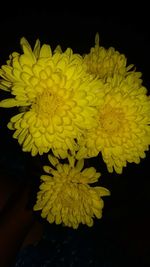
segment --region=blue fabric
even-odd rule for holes
[[[91,231],[91,229],[85,231],[81,229],[82,230],[62,229],[59,228],[63,226],[56,227],[50,226],[44,233],[41,241],[36,245],[31,245],[27,247],[20,251],[17,257],[15,267],[79,267],[91,267],[118,267],[127,266],[122,263],[122,253],[119,248],[114,245],[108,236],[104,236],[101,232],[101,239],[98,243],[95,236],[97,235],[93,235],[95,231]]]

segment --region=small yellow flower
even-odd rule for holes
[[[95,37],[95,47],[92,47],[89,54],[85,54],[84,57],[84,64],[85,62],[87,68],[87,72],[91,74],[96,77],[97,77],[106,81],[108,77],[113,77],[114,74],[119,74],[125,76],[127,75],[129,71],[133,68],[133,65],[131,65],[127,66],[127,60],[124,54],[121,54],[112,47],[108,49],[105,48],[99,45],[99,34],[97,33]],[[140,77],[142,73],[138,72],[134,72],[132,69],[132,71],[136,76]]]
[[[50,155],[48,155],[50,162],[53,167],[48,166],[44,166],[44,169],[47,175],[42,175],[41,178],[43,182],[40,187],[40,190],[37,195],[37,201],[34,207],[34,211],[42,210],[41,216],[46,219],[51,223],[61,224],[62,223],[66,226],[73,227],[74,229],[78,228],[80,223],[85,224],[89,226],[93,226],[93,218],[96,217],[100,219],[102,216],[102,209],[104,204],[101,198],[102,196],[106,196],[110,194],[108,190],[102,187],[91,187],[89,184],[97,182],[101,174],[96,172],[95,167],[87,168],[83,170],[84,164],[84,160],[79,160],[76,164],[74,159],[68,164],[60,164],[57,158]]]
[[[21,38],[21,43],[23,54],[15,52],[10,55],[7,65],[3,65],[0,70],[0,75],[2,78],[0,81],[0,88],[9,92],[14,98],[3,99],[0,103],[0,107],[20,107],[19,114],[11,118],[7,128],[15,131],[13,137],[18,139],[19,144],[23,146],[23,151],[31,152],[32,155],[47,153],[51,149],[56,156],[67,157],[69,150],[73,154],[77,149],[77,141],[83,130],[93,127],[95,123],[93,117],[97,111],[95,107],[97,100],[97,95],[96,88],[99,88],[99,82],[90,75],[86,73],[82,58],[79,54],[74,54],[69,47],[63,54],[60,49],[59,45],[52,54],[51,46],[44,44],[41,48],[39,39],[36,42],[33,51],[25,38]]]
[[[90,130],[86,131],[86,132],[81,139],[81,144],[79,152],[77,154],[77,158],[97,156],[100,151],[110,173],[113,172],[113,168],[118,173],[122,173],[122,168],[125,167],[127,162],[132,162],[139,163],[141,158],[145,158],[145,151],[149,150],[150,140],[150,97],[146,95],[147,91],[146,88],[140,85],[140,82],[135,80],[135,78],[132,74],[124,78],[122,76],[116,75],[112,78],[109,79],[109,83],[106,83],[99,99],[99,111],[96,118],[97,126]]]

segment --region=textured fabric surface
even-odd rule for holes
[[[57,267],[71,267],[84,266],[88,267],[92,266],[99,267],[114,267],[125,266],[125,262],[122,264],[122,257],[126,258],[123,252],[113,241],[110,237],[103,232],[99,232],[97,236],[101,236],[101,240],[97,241],[96,233],[93,229],[88,231],[84,229],[75,231],[70,229],[52,226],[48,226],[45,230],[42,239],[39,243],[35,245],[31,245],[23,249],[18,253],[16,261],[14,267],[46,267],[50,266]]]

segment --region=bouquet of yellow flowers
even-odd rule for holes
[[[149,149],[150,141],[150,97],[147,93],[147,89],[142,84],[141,73],[136,71],[134,65],[127,65],[127,60],[124,54],[121,54],[112,47],[106,49],[99,44],[99,33],[95,37],[95,46],[90,49],[89,53],[83,55],[75,53],[69,47],[63,52],[59,44],[52,52],[50,45],[46,44],[41,45],[37,38],[33,50],[24,36],[20,41],[23,53],[13,52],[5,64],[0,67],[0,89],[5,91],[9,98],[0,100],[0,108],[12,108],[17,107],[18,113],[11,118],[7,125],[9,129],[13,131],[13,138],[17,139],[24,152],[29,152],[32,156],[48,154],[49,165],[43,168],[45,173],[41,177],[41,183],[34,208],[35,211],[41,210],[41,216],[51,223],[61,224],[76,229],[80,223],[92,226],[94,217],[101,219],[104,203],[102,197],[110,195],[110,191],[103,187],[99,186],[99,178],[101,174],[93,167],[84,168],[84,161],[90,158],[102,156],[109,173],[115,172],[121,174],[127,163],[140,163],[140,159],[146,157],[145,152]]]

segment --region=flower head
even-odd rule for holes
[[[97,33],[95,37],[95,47],[92,47],[89,54],[85,54],[84,57],[84,62],[86,66],[87,70],[87,72],[91,74],[96,77],[97,77],[106,81],[108,77],[113,77],[114,74],[119,74],[125,76],[127,75],[129,71],[133,68],[133,65],[131,65],[127,66],[127,60],[124,54],[121,54],[112,47],[111,47],[107,49],[99,45],[99,34]],[[135,72],[132,70],[133,74],[137,76],[141,76],[141,72]]]
[[[109,172],[113,172],[113,168],[118,173],[122,173],[122,169],[126,164],[128,162],[140,163],[140,158],[145,158],[145,151],[149,150],[150,140],[150,98],[146,94],[147,91],[145,87],[141,85],[139,81],[135,79],[134,75],[131,74],[124,78],[122,76],[116,75],[112,78],[109,79],[109,83],[106,83],[99,99],[99,111],[97,115],[97,126],[92,129],[87,131],[81,139],[82,146],[77,154],[77,158],[97,156],[99,152],[101,152]]]
[[[93,118],[96,112],[95,105],[97,98],[96,88],[99,87],[98,81],[86,73],[82,58],[79,54],[74,54],[69,47],[63,54],[58,46],[52,54],[51,46],[44,44],[41,48],[39,39],[36,42],[33,51],[25,38],[21,38],[21,43],[23,54],[15,52],[10,55],[7,65],[3,65],[0,70],[1,79],[0,84],[1,89],[8,91],[14,98],[3,99],[0,103],[0,107],[20,107],[20,111],[16,116],[12,117],[8,125],[9,129],[15,130],[13,137],[18,139],[19,144],[23,146],[23,151],[28,151],[33,155],[46,153],[51,149],[56,156],[67,157],[69,150],[73,154],[77,149],[77,141],[83,130],[93,127],[95,122]]]
[[[45,166],[44,169],[47,175],[42,175],[41,178],[43,182],[40,187],[40,190],[37,195],[37,201],[34,207],[34,210],[42,210],[41,216],[46,219],[51,223],[61,224],[62,223],[66,226],[72,227],[76,229],[80,223],[92,226],[94,217],[101,218],[102,216],[103,201],[101,198],[102,196],[106,196],[110,194],[108,190],[102,187],[91,187],[89,184],[97,182],[100,175],[93,167],[82,170],[84,166],[84,160],[80,160],[75,164],[74,160],[68,164],[63,164],[59,163],[58,159],[50,155],[49,156],[50,164],[54,166],[52,168],[49,166]]]

